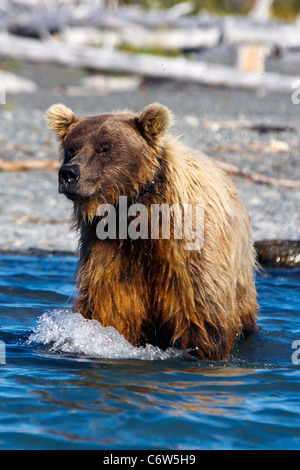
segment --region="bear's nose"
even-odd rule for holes
[[[69,184],[68,185],[74,184],[80,177],[80,166],[76,164],[70,165],[66,164],[68,165],[63,165],[60,169],[58,174],[59,178],[59,183],[63,185]]]

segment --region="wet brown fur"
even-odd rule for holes
[[[195,159],[191,151],[168,133],[172,115],[163,105],[155,104],[145,108],[139,116],[128,112],[91,117],[77,118],[71,110],[61,105],[51,106],[46,115],[50,127],[58,135],[64,163],[78,163],[82,167],[78,193],[70,198],[74,200],[74,222],[80,233],[80,258],[77,276],[78,296],[74,306],[85,318],[98,320],[104,326],[113,326],[130,342],[135,345],[150,343],[163,348],[178,344],[183,348],[192,348],[201,359],[222,360],[230,358],[236,338],[256,327],[256,292],[253,273],[255,266],[254,252],[250,236],[249,217],[232,182],[212,160],[204,155]],[[204,244],[200,250],[186,250],[185,240],[143,239],[100,240],[96,235],[96,210],[99,204],[106,202],[117,206],[119,195],[127,195],[130,203],[155,204],[202,204],[204,208]],[[97,152],[96,147],[103,141],[109,141],[110,152]]]

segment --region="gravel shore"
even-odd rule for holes
[[[300,180],[300,105],[293,104],[291,98],[292,92],[279,94],[269,92],[220,89],[178,83],[156,82],[145,82],[135,91],[112,92],[104,95],[68,96],[64,93],[68,84],[76,85],[85,73],[78,71],[69,71],[52,67],[34,67],[24,66],[20,73],[38,83],[38,90],[32,94],[8,96],[6,105],[0,105],[0,158],[5,160],[24,159],[57,159],[57,146],[54,137],[47,128],[44,118],[45,109],[57,101],[72,107],[76,114],[91,115],[127,108],[137,112],[153,101],[162,102],[173,110],[176,120],[172,130],[175,135],[180,135],[183,142],[221,161],[236,164],[244,170],[250,170],[279,179]],[[76,247],[76,234],[70,230],[71,222],[72,204],[57,192],[57,174],[50,171],[0,173],[0,251],[24,251],[31,249],[54,251],[74,251]],[[265,239],[281,239],[300,240],[300,190],[286,189],[274,185],[256,184],[245,178],[236,177],[235,182],[252,219],[252,231],[254,241]],[[207,126],[208,121],[234,121],[239,120],[283,126],[288,126],[288,130],[267,132],[243,129],[225,129],[218,126]]]

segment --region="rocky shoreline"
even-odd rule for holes
[[[173,110],[176,119],[173,128],[173,134],[181,136],[181,140],[191,147],[204,152],[221,162],[237,165],[244,170],[253,171],[279,180],[283,178],[293,181],[300,181],[300,105],[293,104],[289,93],[275,93],[261,90],[253,91],[215,88],[162,81],[143,81],[136,90],[70,96],[64,93],[67,85],[76,85],[85,73],[81,71],[70,71],[59,68],[43,66],[37,67],[23,65],[21,72],[27,78],[34,76],[35,82],[39,85],[36,91],[30,94],[9,95],[5,105],[0,105],[0,159],[7,161],[33,159],[57,160],[57,148],[55,140],[48,129],[44,120],[44,110],[54,102],[62,102],[73,108],[76,114],[91,115],[127,108],[137,112],[147,104],[155,101],[162,102]],[[76,253],[77,235],[70,229],[72,204],[57,192],[57,176],[55,171],[24,171],[20,172],[0,172],[0,251],[30,253]],[[276,264],[291,265],[291,256],[287,255],[289,249],[293,251],[294,265],[300,266],[300,191],[271,184],[258,184],[245,177],[232,175],[251,217],[253,239],[260,251],[262,260]],[[231,128],[223,124],[230,121],[239,122],[244,121],[263,124],[262,130],[240,126]],[[284,241],[280,255],[278,239]],[[287,248],[287,241],[294,243]],[[273,243],[272,255],[268,254]]]

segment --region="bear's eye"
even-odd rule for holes
[[[102,153],[106,154],[110,152],[110,145],[107,143],[102,143],[99,148],[98,152],[104,154]]]
[[[80,147],[74,144],[72,144],[68,146],[67,149],[66,148],[68,154],[72,156],[76,155],[77,152],[78,154],[78,152],[80,148]]]

